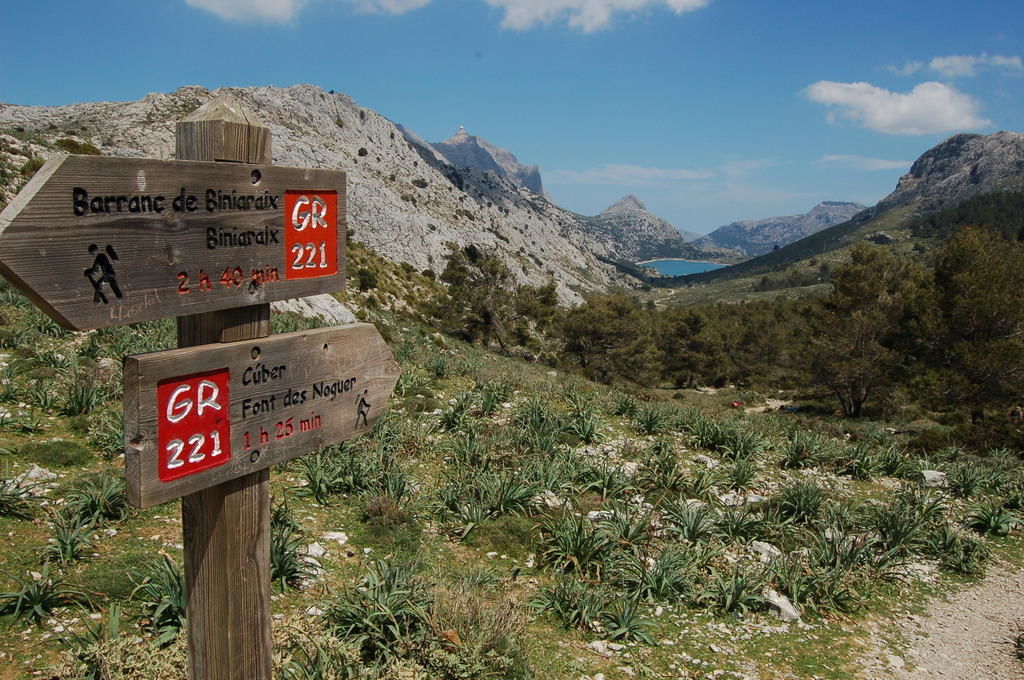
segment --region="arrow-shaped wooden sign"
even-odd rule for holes
[[[388,347],[373,324],[354,325],[277,335],[260,339],[128,356],[125,361],[125,410],[126,476],[129,499],[137,506],[146,507],[201,490],[367,432],[383,410],[400,371]]]
[[[0,271],[47,313],[65,327],[81,330],[257,304],[344,289],[345,172],[234,163],[196,162],[72,155],[48,161],[0,215]]]

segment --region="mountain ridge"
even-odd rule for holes
[[[470,244],[497,253],[519,284],[540,285],[553,280],[562,304],[578,303],[586,293],[607,290],[611,285],[633,287],[639,284],[602,260],[613,256],[606,246],[590,235],[579,217],[539,195],[491,172],[456,167],[431,153],[430,148],[408,140],[402,130],[386,118],[357,104],[351,97],[309,85],[285,87],[224,88],[214,91],[188,85],[170,93],[152,93],[134,102],[92,102],[53,107],[0,104],[0,164],[12,171],[0,173],[0,198],[11,200],[20,174],[16,170],[33,157],[47,158],[63,152],[55,144],[62,138],[94,146],[105,155],[167,159],[173,158],[175,123],[222,91],[230,94],[272,130],[274,164],[291,166],[338,168],[348,173],[348,221],[355,238],[392,261],[406,263],[416,269],[441,271],[449,246],[460,247]]]
[[[958,134],[946,139],[925,152],[912,165],[911,170],[900,178],[894,190],[874,206],[858,213],[849,220],[820,231],[776,250],[727,268],[678,278],[685,283],[709,282],[776,270],[810,257],[850,246],[866,238],[884,240],[891,237],[880,232],[883,228],[891,230],[902,228],[911,220],[929,213],[954,207],[971,198],[996,191],[1007,190],[1024,190],[1024,133],[1001,131],[990,135]]]
[[[694,242],[695,246],[703,248],[722,248],[735,251],[744,256],[755,256],[764,254],[778,247],[782,247],[817,232],[848,220],[867,207],[859,203],[839,201],[822,201],[805,213],[734,222],[720,227]]]
[[[702,251],[687,243],[677,229],[667,221],[649,212],[641,201],[634,194],[627,194],[597,215],[580,217],[590,234],[614,253],[613,259],[632,263],[661,258],[695,259],[706,256]]]

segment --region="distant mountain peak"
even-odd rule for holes
[[[642,211],[647,212],[646,206],[634,195],[630,194],[621,198],[615,203],[603,211],[599,216],[608,216],[615,215],[630,211]]]
[[[747,256],[757,256],[770,251],[776,247],[781,247],[827,228],[846,221],[866,208],[857,202],[822,201],[805,214],[774,217],[757,220],[739,221],[719,228],[694,243],[699,247],[730,249]]]
[[[480,137],[468,133],[464,126],[460,125],[457,131],[447,140],[430,144],[431,148],[453,165],[460,167],[469,167],[485,172],[489,171],[507,179],[518,186],[526,188],[540,195],[545,195],[539,169],[536,165],[526,166],[520,163],[514,154],[503,148],[497,146]]]

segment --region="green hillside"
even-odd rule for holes
[[[474,277],[483,270],[502,280],[485,253],[452,253],[440,281],[385,261],[353,243],[347,304],[379,327],[403,369],[389,412],[366,437],[275,467],[271,472],[276,678],[501,678],[754,677],[847,678],[857,675],[869,617],[907,616],[930,593],[971,581],[995,558],[1024,565],[1016,519],[1024,502],[1024,468],[1016,452],[992,448],[969,460],[948,438],[955,428],[878,414],[857,419],[834,418],[822,392],[801,385],[780,393],[767,373],[743,388],[670,389],[645,380],[642,362],[627,381],[609,358],[632,362],[637,346],[588,345],[588,308],[548,318],[543,309],[499,305],[499,314],[521,312],[525,325],[505,335],[503,353],[484,308],[461,304],[482,288]],[[174,343],[171,321],[76,334],[62,331],[3,283],[0,299],[2,362],[0,437],[0,620],[8,629],[0,678],[182,678],[181,515],[176,502],[138,512],[125,506],[120,458],[120,356],[168,347]],[[601,328],[623,334],[642,325],[644,309],[624,296],[616,302],[620,328],[593,316]],[[437,333],[427,312],[455,306],[440,322],[462,321],[458,332],[476,345]],[[771,588],[800,608],[801,624],[774,619]],[[915,481],[923,469],[946,472],[946,487],[926,488]],[[529,355],[538,339],[557,368],[512,357]],[[302,317],[278,315],[275,333],[311,325]],[[583,374],[617,382],[615,386],[587,381]]]

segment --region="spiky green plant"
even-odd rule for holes
[[[32,519],[33,503],[32,487],[19,484],[15,479],[2,478],[0,482],[0,516],[14,517],[21,519]]]
[[[415,565],[411,563],[395,563],[378,560],[370,563],[365,574],[356,586],[345,589],[328,607],[324,617],[338,636],[349,638],[359,645],[363,658],[368,661],[404,657],[424,639],[429,630],[428,619],[429,597],[423,583],[414,576]]]
[[[1007,536],[1015,519],[1014,513],[1007,510],[999,499],[992,499],[973,506],[964,521],[964,526],[980,534],[989,534],[999,536]]]
[[[159,558],[149,562],[141,572],[134,573],[133,580],[136,584],[131,594],[132,599],[138,600],[145,614],[145,625],[156,637],[157,645],[164,645],[173,641],[185,624],[187,599],[183,574],[167,554],[162,554]]]
[[[790,483],[780,489],[777,502],[782,515],[797,522],[807,522],[816,518],[820,513],[824,500],[824,493],[822,489],[816,482],[809,480],[800,480]]]
[[[42,550],[43,559],[48,562],[56,562],[62,564],[68,564],[84,557],[85,553],[92,549],[92,543],[89,535],[92,524],[72,509],[65,509],[52,514],[49,521],[52,533],[50,541]]]
[[[612,602],[602,613],[601,617],[606,633],[607,638],[614,640],[634,641],[652,645],[656,642],[647,629],[655,628],[655,624],[653,620],[641,616],[638,603],[635,599],[625,600],[619,599]]]
[[[108,521],[120,521],[126,518],[129,512],[124,481],[120,476],[104,475],[90,478],[71,489],[65,496],[67,511],[78,515],[84,524],[90,524]]]
[[[691,503],[681,499],[671,499],[663,507],[669,530],[680,539],[692,542],[705,542],[714,536],[718,516],[704,503]]]
[[[39,625],[52,614],[55,609],[80,604],[89,604],[89,598],[84,590],[50,574],[50,564],[45,564],[38,576],[28,573],[20,577],[15,577],[15,589],[7,592],[0,593],[0,615],[13,615],[16,619],[27,618]]]
[[[585,517],[570,515],[562,515],[545,520],[541,525],[541,544],[543,557],[557,570],[568,573],[575,572],[586,575],[591,574],[600,574],[613,545],[611,537],[591,524]]]
[[[737,566],[729,572],[721,572],[714,575],[711,580],[710,586],[698,597],[698,601],[705,604],[722,613],[737,613],[744,614],[750,611],[761,609],[764,605],[762,594],[766,576],[761,572],[750,571]]]

